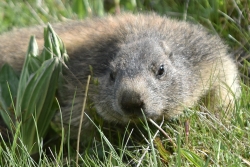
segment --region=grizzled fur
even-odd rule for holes
[[[217,36],[209,34],[202,27],[182,21],[174,20],[154,14],[125,14],[116,16],[110,16],[103,18],[83,21],[73,21],[52,25],[65,44],[70,58],[66,75],[64,88],[60,90],[62,97],[62,109],[64,124],[69,121],[72,102],[76,90],[76,97],[72,115],[72,126],[79,126],[80,115],[87,77],[90,73],[89,65],[93,66],[93,77],[98,79],[98,85],[90,85],[89,98],[94,105],[99,115],[104,119],[111,122],[125,123],[131,120],[136,122],[142,115],[142,110],[147,118],[158,120],[164,118],[171,118],[182,113],[185,107],[190,107],[196,104],[202,99],[208,95],[210,96],[210,109],[216,110],[230,106],[234,107],[234,98],[240,96],[237,67],[228,52],[227,48]],[[20,29],[0,35],[0,57],[1,55],[0,66],[6,61],[20,71],[29,40],[30,35],[36,35],[40,49],[43,43],[42,34],[42,27],[27,28]],[[91,124],[87,117],[84,117],[83,124],[83,129],[87,130]],[[55,121],[59,121],[59,112],[55,117]],[[86,114],[90,114],[88,110]]]

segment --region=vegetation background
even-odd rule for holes
[[[162,15],[203,25],[212,33],[219,35],[231,47],[231,52],[235,55],[235,59],[238,63],[242,78],[242,98],[237,100],[237,107],[235,108],[234,115],[230,121],[222,120],[217,120],[212,114],[205,112],[196,112],[200,108],[195,108],[189,111],[187,115],[181,117],[178,124],[166,123],[164,130],[169,136],[169,138],[158,132],[151,129],[145,123],[145,128],[149,135],[144,138],[145,143],[131,142],[127,142],[127,137],[121,136],[117,145],[112,144],[100,133],[102,137],[100,141],[90,149],[86,150],[81,150],[79,163],[75,158],[76,154],[76,148],[71,146],[70,141],[65,139],[59,147],[51,146],[49,150],[39,149],[38,156],[30,155],[25,146],[19,142],[9,143],[3,140],[1,141],[0,154],[0,166],[76,166],[80,165],[91,166],[250,166],[250,99],[249,76],[250,69],[249,60],[250,56],[249,52],[250,48],[249,42],[250,30],[250,0],[22,0],[2,0],[0,3],[0,33],[21,27],[25,27],[38,24],[45,25],[49,22],[67,21],[69,19],[83,19],[87,17],[101,17],[109,14],[113,15],[128,12],[138,13],[143,12],[155,12]],[[20,148],[17,152],[16,147]]]

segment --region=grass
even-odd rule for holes
[[[161,0],[157,1],[149,0],[144,1],[134,0],[127,1],[123,0],[113,2],[106,0],[104,4],[101,0],[93,1],[82,0],[35,1],[27,0],[21,2],[17,0],[5,0],[0,2],[0,32],[8,31],[14,27],[20,27],[51,22],[64,21],[68,19],[84,19],[85,17],[102,16],[109,13],[116,14],[122,11],[128,11],[139,12],[152,11],[180,19],[184,19],[197,24],[201,24],[208,28],[211,32],[219,35],[232,49],[233,54],[237,58],[242,77],[242,95],[236,102],[236,107],[230,120],[219,120],[202,106],[195,107],[192,109],[188,109],[186,113],[177,119],[170,122],[165,122],[160,125],[161,131],[155,127],[154,123],[143,120],[141,124],[137,125],[130,124],[125,127],[114,127],[114,125],[103,127],[96,124],[99,134],[99,138],[97,138],[86,148],[80,145],[79,155],[76,151],[76,141],[69,140],[66,133],[61,136],[52,131],[47,133],[45,139],[37,140],[38,146],[36,154],[32,154],[22,139],[22,124],[15,124],[15,132],[11,143],[0,135],[0,166],[99,166],[250,166],[250,107],[249,66],[249,32],[248,27],[250,23],[249,18],[250,13],[249,8],[250,3],[246,0],[239,1],[233,0],[229,1],[223,0],[177,1],[171,0],[167,1]],[[16,83],[19,77],[14,77],[13,81],[5,90],[13,90],[16,86],[11,84]],[[10,75],[15,75],[10,71]],[[12,102],[13,99],[7,102]]]

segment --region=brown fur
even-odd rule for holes
[[[234,99],[240,95],[239,82],[237,78],[238,73],[234,62],[228,52],[227,48],[217,36],[209,34],[202,27],[182,21],[178,21],[152,14],[142,15],[123,14],[118,16],[110,16],[100,19],[96,19],[83,21],[74,21],[52,25],[56,32],[65,43],[70,59],[68,63],[69,71],[65,77],[65,86],[62,91],[62,108],[64,124],[69,121],[72,100],[76,89],[76,97],[72,117],[72,126],[78,127],[87,75],[90,75],[89,64],[93,67],[94,75],[93,77],[98,79],[99,85],[90,85],[89,99],[93,102],[98,114],[106,120],[112,122],[125,123],[130,120],[135,121],[142,117],[141,108],[146,116],[155,120],[162,119],[162,117],[171,118],[182,113],[186,107],[191,107],[208,95],[210,96],[210,109],[213,110],[225,109],[229,104],[232,108],[234,104]],[[27,28],[20,29],[0,35],[0,51],[1,57],[0,66],[7,62],[20,71],[22,66],[23,60],[27,47],[30,35],[36,35],[40,49],[43,43],[42,34],[43,30],[42,27]],[[83,124],[84,130],[89,129],[90,123],[87,117],[84,117]],[[55,117],[55,122],[60,120],[58,114]],[[162,71],[159,69],[163,67]],[[90,114],[88,110],[86,113]]]

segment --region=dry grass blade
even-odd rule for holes
[[[161,131],[168,139],[173,145],[176,149],[177,146],[167,133],[158,125],[151,119],[148,120]]]
[[[91,76],[89,74],[88,76],[87,84],[86,86],[84,99],[83,104],[81,115],[79,126],[77,141],[77,148],[76,153],[77,151],[76,158],[76,163],[78,166],[79,154],[78,156],[79,152],[80,137],[81,133],[82,123],[84,115],[84,111],[85,109],[86,103],[88,92],[90,80]]]

